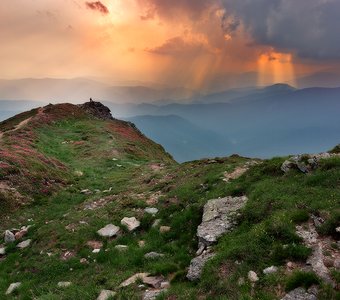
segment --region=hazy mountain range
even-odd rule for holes
[[[112,114],[116,117],[131,121],[137,125],[139,129],[149,137],[162,145],[179,161],[185,161],[205,157],[222,156],[234,153],[250,156],[265,157],[295,153],[325,151],[340,141],[340,88],[315,88],[297,89],[285,84],[278,84],[263,88],[252,87],[232,89],[220,92],[203,95],[197,94],[189,98],[183,103],[178,103],[178,98],[169,99],[163,103],[159,98],[155,103],[156,95],[151,93],[154,89],[147,87],[121,87],[120,91],[129,91],[130,98],[125,98],[126,103],[114,103],[114,101],[102,101],[112,110]],[[7,101],[0,101],[0,118],[5,119],[17,113],[46,103],[34,101],[14,101],[7,97]],[[129,103],[127,99],[131,99],[139,93],[144,100],[150,97],[148,103]],[[69,89],[73,91],[73,96],[77,93],[86,93],[80,88],[74,91],[70,84]],[[40,85],[48,84],[49,80],[40,82],[35,80],[36,88]],[[58,91],[57,87],[51,83],[51,94]],[[65,87],[61,81],[60,86],[65,93]],[[25,87],[19,92],[24,97]],[[171,96],[178,95],[173,89]],[[165,92],[159,87],[158,92]],[[7,95],[12,92],[7,88]],[[80,87],[84,81],[79,80]],[[1,95],[6,95],[1,89]],[[27,88],[26,83],[22,85]]]

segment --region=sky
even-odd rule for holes
[[[194,89],[213,90],[217,82],[222,82],[230,87],[242,84],[246,86],[248,77],[255,75],[258,86],[281,82],[288,82],[294,85],[297,77],[306,76],[320,71],[337,70],[340,66],[340,17],[340,0],[155,0],[108,0],[94,1],[72,0],[0,0],[0,55],[1,79],[32,78],[70,78],[81,77],[101,79],[110,82],[136,81],[161,83],[173,86],[183,86]]]

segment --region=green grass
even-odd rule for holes
[[[119,289],[120,283],[136,272],[148,272],[168,278],[173,283],[165,297],[173,296],[177,299],[196,299],[200,296],[204,299],[277,299],[276,290],[320,283],[313,274],[295,273],[290,277],[284,271],[286,261],[304,262],[311,252],[295,233],[295,226],[308,220],[311,213],[326,216],[326,221],[319,231],[325,235],[332,235],[339,221],[340,179],[340,158],[323,161],[319,169],[307,175],[293,171],[285,175],[279,168],[285,158],[275,158],[254,166],[240,178],[227,183],[222,180],[224,171],[230,172],[246,163],[248,159],[235,156],[216,160],[215,164],[206,160],[187,163],[179,165],[166,155],[159,146],[146,140],[131,141],[108,129],[105,122],[85,118],[69,119],[58,121],[35,129],[37,136],[36,150],[49,157],[61,161],[67,168],[69,175],[63,188],[51,194],[36,197],[33,204],[6,215],[0,225],[0,230],[33,224],[27,237],[32,239],[32,246],[22,251],[17,250],[14,244],[7,246],[7,257],[0,262],[0,295],[3,295],[10,283],[20,280],[23,284],[14,296],[7,299],[96,299],[101,289],[111,289],[117,291],[117,299],[139,299],[142,291],[135,286]],[[218,255],[207,264],[199,283],[190,283],[185,278],[187,268],[197,249],[196,229],[201,220],[202,209],[207,200],[229,195],[247,195],[249,200],[238,220],[239,226],[232,232],[222,237],[214,248]],[[134,216],[141,221],[141,226],[133,233],[122,230],[121,235],[114,239],[99,238],[96,231],[109,223],[120,225],[120,220],[126,216]],[[160,210],[155,217],[143,213],[147,200],[156,193],[160,194],[159,203],[152,205]],[[242,277],[246,279],[250,269],[256,271],[260,278],[254,290],[247,281],[240,287],[236,282]],[[90,240],[103,241],[105,251],[95,255],[86,244]],[[84,205],[106,198],[106,204],[94,210],[84,210]],[[264,276],[261,270],[272,265],[280,266],[280,272],[270,276]],[[155,219],[161,219],[160,225],[171,226],[170,232],[162,233],[152,226]],[[146,260],[143,256],[152,250],[166,255],[162,259]],[[336,293],[321,284],[321,295],[335,297]],[[58,281],[72,281],[72,287],[62,289],[57,287]],[[59,259],[65,251],[73,251],[74,257],[66,261]],[[165,163],[161,171],[152,171],[150,164]],[[128,251],[120,252],[114,247],[120,244],[128,245]],[[85,195],[79,192],[84,189],[92,190],[93,194]],[[38,165],[35,172],[49,173]],[[80,258],[86,258],[89,263],[81,264]],[[75,176],[75,171],[81,171],[84,176]],[[138,244],[142,239],[146,246],[141,248]],[[338,274],[334,272],[333,277],[338,280]],[[108,193],[102,192],[111,188]]]

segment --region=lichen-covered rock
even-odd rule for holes
[[[160,295],[166,291],[165,289],[156,289],[154,290],[147,290],[145,291],[143,296],[143,300],[154,300]]]
[[[15,241],[15,236],[10,230],[6,230],[4,236],[4,242],[6,243],[10,243]]]
[[[219,237],[230,230],[236,225],[235,220],[239,210],[244,207],[245,204],[248,200],[246,196],[240,197],[229,197],[218,199],[209,200],[204,207],[202,222],[198,227],[197,231],[197,235],[199,240],[199,247],[201,247],[201,244],[208,246],[216,242]]]
[[[317,300],[317,296],[312,293],[307,292],[304,288],[298,288],[293,290],[284,296],[281,300]]]
[[[200,279],[202,271],[206,263],[216,254],[213,253],[205,252],[198,256],[191,260],[191,261],[188,272],[186,277],[191,281],[194,281]]]
[[[340,156],[340,154],[338,153],[333,153],[323,152],[325,153],[313,154],[308,154],[292,156],[281,165],[281,170],[285,173],[286,173],[293,169],[297,169],[304,173],[308,173],[318,167],[320,160],[338,156]]]

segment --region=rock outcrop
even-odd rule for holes
[[[293,290],[284,296],[281,300],[316,300],[317,298],[315,294],[311,292],[307,291],[303,288],[298,288]]]
[[[204,207],[202,222],[199,226],[197,230],[197,236],[199,240],[199,248],[206,247],[216,243],[218,238],[223,234],[231,230],[236,224],[236,217],[239,211],[245,204],[248,200],[246,196],[240,197],[229,197],[218,199],[209,200]]]
[[[90,101],[80,105],[78,106],[88,113],[99,119],[106,120],[113,120],[114,118],[112,117],[110,109],[101,103],[100,102],[92,101],[92,98]]]
[[[187,278],[192,281],[199,279],[204,266],[210,258],[211,259],[214,255],[210,248],[211,245],[217,242],[218,238],[224,234],[231,231],[236,224],[236,218],[239,213],[239,210],[244,207],[248,199],[245,195],[241,197],[228,197],[210,200],[205,204],[203,213],[202,222],[198,227],[197,231],[198,243],[198,250],[196,254],[197,256],[191,261],[187,275]]]
[[[332,153],[324,152],[326,153],[312,154],[308,154],[292,156],[281,165],[281,170],[285,173],[286,173],[293,169],[296,169],[304,173],[308,173],[317,168],[319,164],[320,160],[338,156],[340,155],[336,153]]]

